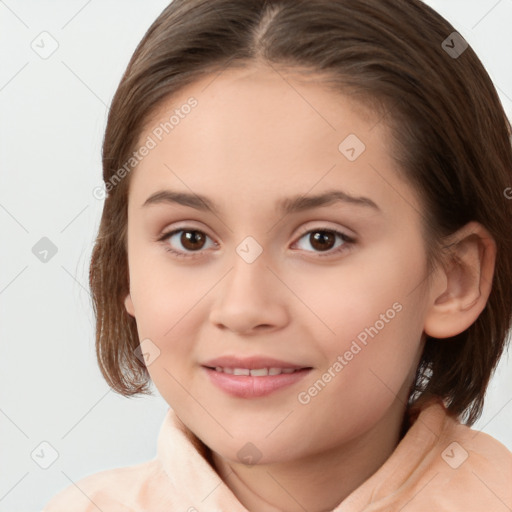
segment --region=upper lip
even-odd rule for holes
[[[310,366],[300,365],[268,357],[262,356],[243,357],[239,356],[225,356],[209,360],[202,364],[202,366],[213,368],[217,367],[228,368],[259,369],[264,368],[290,368],[294,369],[311,368]]]

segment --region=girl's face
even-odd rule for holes
[[[361,113],[347,97],[326,90],[318,83],[298,84],[293,77],[265,69],[232,70],[200,80],[164,104],[140,138],[137,153],[140,162],[131,176],[128,213],[128,248],[130,292],[124,303],[129,313],[134,316],[151,379],[181,420],[211,449],[230,460],[265,463],[293,460],[341,447],[374,434],[402,413],[424,342],[423,331],[428,302],[426,256],[421,231],[420,206],[412,188],[398,178],[384,124]],[[296,367],[301,371],[267,376],[230,375],[205,368],[216,365],[243,369]],[[234,357],[237,361],[211,362],[220,357]],[[246,358],[273,358],[274,362]]]

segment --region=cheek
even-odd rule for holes
[[[339,404],[340,408],[353,407],[362,414],[373,407],[385,406],[395,399],[414,374],[421,346],[421,335],[423,331],[421,287],[417,287],[424,277],[423,256],[419,248],[409,248],[408,252],[388,246],[379,251],[375,251],[372,258],[365,258],[345,273],[340,269],[329,278],[322,281],[330,283],[308,297],[317,305],[317,314],[332,331],[318,338],[318,346],[324,356],[325,365],[321,370],[329,382],[325,387],[327,393],[322,391],[324,399]]]
[[[194,306],[198,304],[212,286],[212,276],[204,271],[198,271],[197,267],[175,264],[162,247],[155,247],[145,253],[135,250],[130,261],[130,290],[135,309],[139,331],[146,337],[153,336],[158,339],[172,338],[174,332],[183,319],[187,318],[194,313]]]
[[[421,323],[421,297],[419,297],[420,284],[426,276],[421,243],[410,243],[406,246],[402,240],[383,240],[378,243],[373,244],[371,249],[349,256],[336,267],[312,268],[307,271],[290,273],[285,279],[293,283],[293,290],[309,308],[308,321],[311,325],[316,322],[322,337],[327,339],[325,347],[331,346],[337,351],[344,348],[344,344],[361,334],[362,341],[371,335],[365,329],[370,329],[375,335],[375,327],[380,334],[387,332],[392,339],[393,326],[408,321],[412,323]],[[402,339],[397,332],[394,339],[397,343]],[[325,336],[330,332],[331,336]]]
[[[139,260],[134,256],[130,262],[132,274],[130,290],[135,309],[138,334],[144,352],[144,343],[156,355],[147,366],[150,377],[161,394],[171,405],[189,399],[181,384],[193,378],[200,355],[197,351],[196,344],[198,333],[208,313],[205,309],[205,298],[212,286],[211,271],[199,273],[196,268],[172,266],[164,256]]]
[[[410,322],[410,315],[414,315],[414,307],[404,301],[396,309],[383,307],[373,303],[367,306],[365,313],[334,326],[337,333],[335,346],[329,337],[323,337],[322,344],[326,364],[318,370],[312,378],[301,387],[302,394],[297,399],[305,418],[313,415],[318,418],[318,438],[332,439],[332,432],[338,432],[339,438],[347,440],[356,437],[376,425],[396,401],[406,404],[421,347],[421,330],[416,322]],[[384,314],[387,323],[378,316]]]

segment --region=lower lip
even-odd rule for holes
[[[230,395],[242,398],[254,398],[268,395],[278,390],[294,384],[304,378],[312,370],[309,368],[296,371],[292,373],[267,376],[238,376],[221,372],[203,366],[211,380],[215,385]]]

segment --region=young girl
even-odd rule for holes
[[[511,128],[490,79],[473,50],[445,19],[417,0],[174,0],[152,25],[134,53],[113,100],[104,141],[103,166],[107,196],[89,273],[97,322],[97,353],[100,367],[111,388],[124,395],[148,393],[150,378],[170,406],[159,435],[157,456],[146,463],[97,473],[70,485],[49,502],[44,512],[279,511],[494,511],[512,511],[512,455],[498,440],[470,428],[480,415],[488,382],[504,348],[512,314],[512,188]]]

